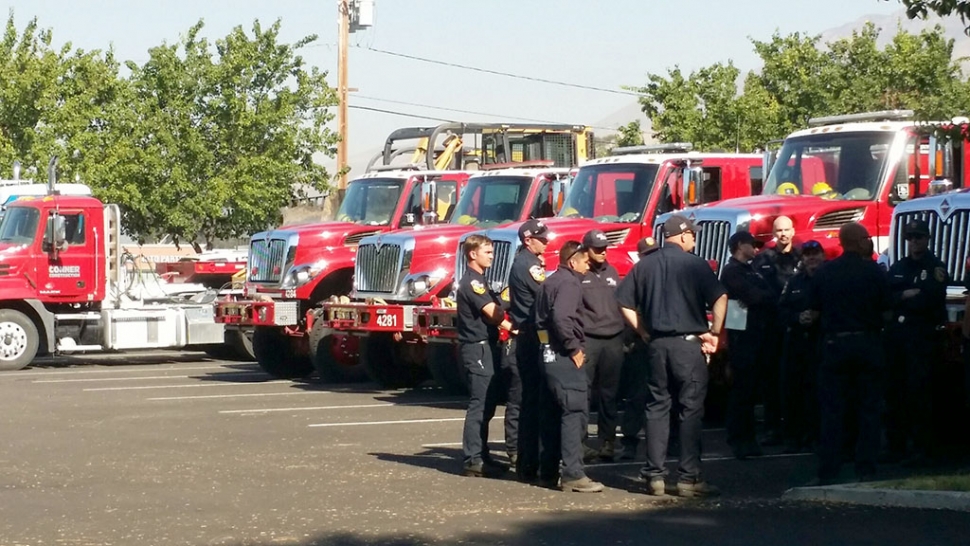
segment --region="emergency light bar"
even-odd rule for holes
[[[809,119],[808,125],[812,127],[854,122],[879,121],[902,121],[912,119],[915,113],[911,110],[886,110],[884,111],[879,111],[842,115],[818,117]]]
[[[669,143],[653,145],[647,145],[618,147],[614,148],[610,151],[610,155],[623,155],[653,153],[682,153],[692,151],[693,147],[692,143],[684,142],[678,143]]]
[[[551,160],[530,160],[529,161],[485,164],[479,167],[479,170],[486,171],[508,169],[548,168],[555,167],[555,161]]]

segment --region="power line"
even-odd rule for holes
[[[376,108],[357,105],[348,105],[348,108],[353,109],[362,110],[398,116],[438,121],[448,123],[458,123],[454,120],[434,117],[430,116],[413,114],[404,112],[395,111]]]
[[[411,106],[422,108],[466,114],[499,118],[524,121],[547,124],[567,124],[559,121],[553,121],[509,115],[491,113],[475,111],[416,103],[355,94],[354,98]],[[611,129],[606,127],[593,127],[603,129]],[[567,123],[570,125],[582,125],[578,124]]]
[[[629,91],[612,89],[534,77],[488,69],[466,65],[389,51],[371,47],[356,47],[383,54],[427,63],[456,68],[536,82],[581,89],[621,95],[640,97],[640,94]]]

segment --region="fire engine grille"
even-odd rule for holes
[[[490,287],[494,289],[504,288],[507,284],[512,262],[517,246],[508,241],[497,240],[493,240],[494,255],[493,264],[485,273],[486,279]],[[467,262],[461,257],[459,257],[456,267],[455,283],[460,280],[467,270]]]
[[[732,233],[732,226],[729,221],[719,220],[701,220],[696,222],[700,230],[696,236],[696,245],[694,253],[707,260],[716,260],[718,265],[717,270],[718,277],[729,256],[728,241]]]
[[[629,235],[630,229],[625,229],[615,230],[604,232],[607,238],[610,246],[617,246],[627,239],[625,238]]]
[[[270,283],[280,281],[284,272],[287,250],[287,241],[283,239],[258,239],[251,242],[249,261],[249,281]]]
[[[358,247],[356,259],[355,273],[356,289],[362,292],[374,292],[391,293],[395,292],[401,268],[402,246],[394,244],[384,244],[379,247],[373,244],[363,244]]]
[[[905,240],[904,227],[908,222],[919,219],[927,222],[931,236],[929,248],[937,257],[945,263],[952,285],[963,285],[966,279],[965,263],[970,255],[970,210],[959,210],[954,213],[944,222],[935,211],[913,211],[897,214],[895,219],[893,247],[893,254],[897,260],[907,255],[908,245]]]
[[[372,231],[366,231],[350,235],[345,239],[344,244],[346,246],[353,246],[359,244],[360,240],[366,237],[374,235],[381,232],[378,230],[374,230]]]
[[[865,208],[858,208],[835,211],[825,214],[816,221],[815,229],[839,229],[846,223],[859,221],[864,217]]]

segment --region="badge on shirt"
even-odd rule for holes
[[[615,287],[617,286],[617,280],[611,277],[609,277],[606,279],[608,286]]]
[[[505,287],[500,294],[500,297],[503,301],[508,302],[510,301],[509,288],[510,287]]]
[[[486,286],[478,280],[471,280],[471,287],[474,293],[480,295],[485,294],[486,290]]]
[[[922,270],[920,274],[920,279],[921,281],[925,281],[927,278],[927,272],[926,270]]]
[[[942,283],[946,281],[947,274],[945,269],[941,267],[937,267],[934,271],[934,277],[937,282]]]
[[[540,283],[544,282],[545,278],[545,271],[540,265],[534,265],[529,268],[529,272],[532,277],[536,282]]]

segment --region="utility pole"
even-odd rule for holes
[[[337,167],[340,172],[338,189],[341,196],[347,185],[346,169],[348,161],[347,147],[348,143],[348,72],[347,67],[349,43],[350,21],[350,0],[337,0],[339,17],[338,44],[338,97],[339,101],[338,116],[338,130],[340,138],[337,149]]]

